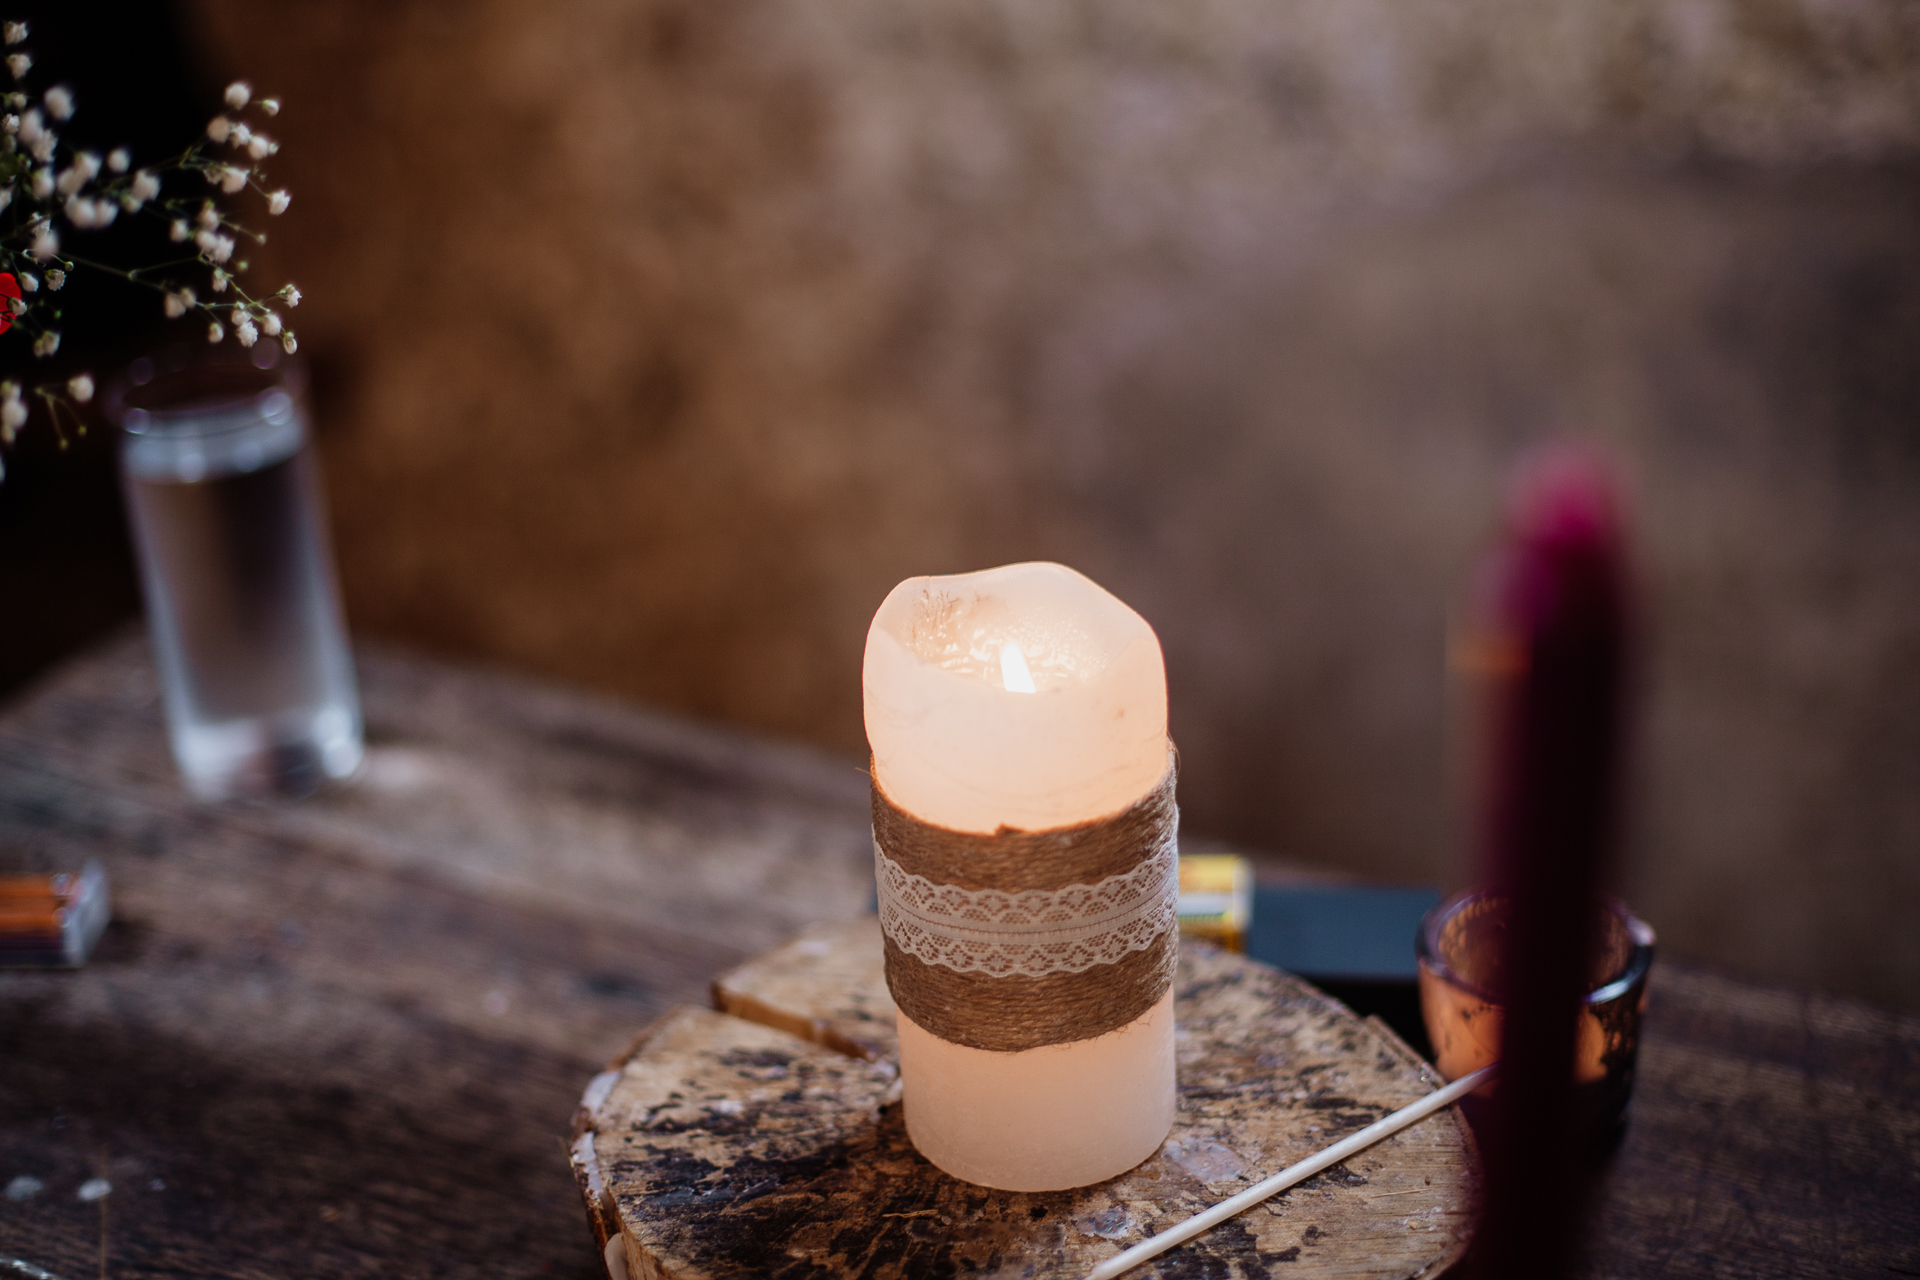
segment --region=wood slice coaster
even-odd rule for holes
[[[816,928],[715,982],[716,1011],[681,1006],[660,1020],[588,1088],[576,1118],[572,1159],[596,1236],[632,1280],[731,1280],[736,1277],[1078,1277],[1112,1255],[1427,1094],[1441,1082],[1392,1032],[1272,967],[1185,941],[1177,981],[1179,1114],[1169,1141],[1136,1170],[1092,1187],[1053,1193],[1000,1193],[955,1180],[928,1163],[909,1143],[902,1121],[878,921],[871,919]],[[1408,1128],[1137,1269],[1138,1277],[1434,1277],[1466,1249],[1476,1177],[1475,1146],[1466,1125],[1452,1108]]]

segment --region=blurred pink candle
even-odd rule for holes
[[[1048,829],[1111,816],[1141,800],[1159,783],[1169,765],[1164,667],[1156,636],[1141,617],[1090,580],[1056,563],[1027,563],[962,575],[908,579],[894,589],[872,620],[864,660],[865,717],[877,786],[895,805],[928,824],[974,833]],[[1151,1155],[1171,1129],[1175,1097],[1172,991],[1131,1024],[1089,1039],[1012,1052],[986,1051],[945,1041],[899,1016],[906,1125],[915,1146],[937,1166],[972,1183],[1010,1190],[1060,1190],[1115,1177]]]

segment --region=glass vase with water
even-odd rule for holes
[[[302,795],[355,772],[362,755],[362,721],[305,416],[302,366],[265,344],[246,357],[175,350],[137,361],[107,396],[107,409],[121,430],[121,470],[173,754],[193,795],[205,799],[274,794]]]

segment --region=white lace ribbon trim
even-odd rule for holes
[[[1177,925],[1178,877],[1177,841],[1171,836],[1136,868],[1089,885],[1025,891],[972,890],[936,883],[904,869],[874,843],[880,919],[886,936],[904,951],[927,964],[993,976],[1043,977],[1081,972],[1099,965],[1114,963],[1153,944],[1161,934]]]

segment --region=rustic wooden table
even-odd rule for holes
[[[131,638],[73,665],[0,715],[0,866],[54,867],[100,857],[113,877],[116,919],[93,962],[77,973],[0,973],[0,1251],[65,1277],[602,1277],[567,1164],[567,1131],[584,1082],[671,1003],[704,1000],[709,977],[808,924],[864,911],[870,879],[865,777],[854,764],[511,679],[372,650],[361,657],[371,754],[357,785],[304,803],[201,807],[184,798],[167,755],[145,646]],[[1632,1128],[1606,1176],[1587,1267],[1595,1277],[1920,1277],[1920,1022],[1840,1001],[1760,987],[1666,960],[1657,967]],[[112,1183],[104,1200],[80,1201],[77,1189],[96,1176]],[[1158,1274],[1185,1275],[1174,1253]]]

